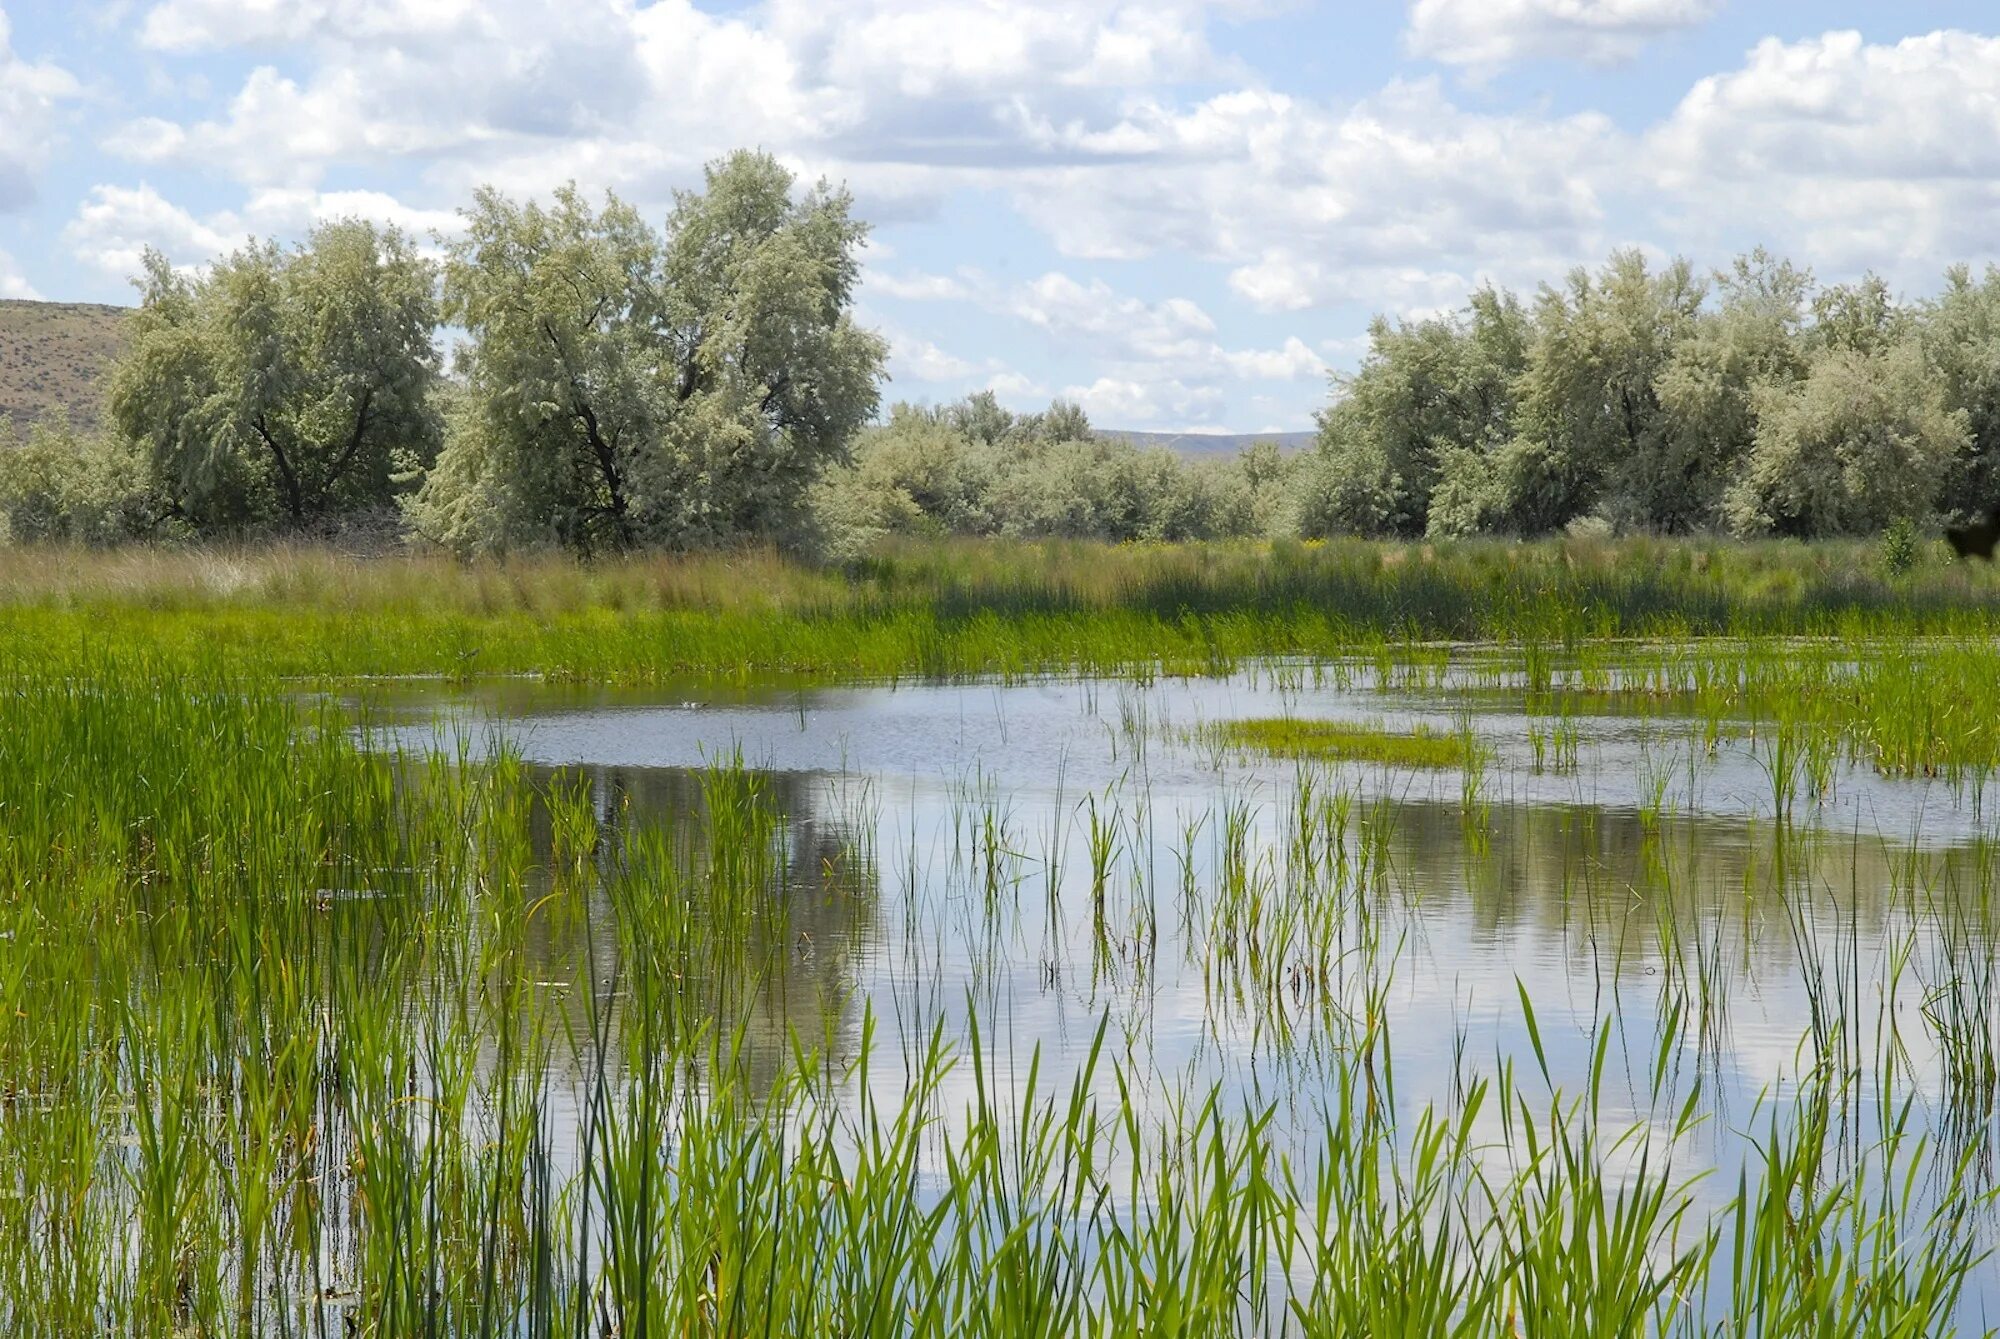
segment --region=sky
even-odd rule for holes
[[[477,186],[538,196],[567,181],[633,201],[658,223],[708,162],[738,146],[768,149],[804,178],[845,183],[872,229],[857,314],[891,341],[889,398],[936,403],[987,388],[1016,410],[1075,399],[1101,428],[1248,432],[1303,431],[1362,354],[1373,315],[1413,318],[1451,310],[1482,282],[1532,291],[1625,245],[1715,268],[1762,244],[1836,282],[1873,270],[1909,297],[1935,291],[1946,265],[2000,258],[2000,13],[1991,4],[1669,0],[1424,0],[1310,4],[1289,0],[652,0],[0,0],[0,296],[126,303],[145,246],[192,267],[253,237],[300,238],[320,219],[358,215],[447,239]]]

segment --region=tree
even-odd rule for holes
[[[1679,533],[1719,524],[1725,493],[1756,438],[1758,396],[1767,388],[1789,386],[1806,372],[1807,351],[1800,338],[1813,276],[1759,249],[1716,276],[1719,309],[1702,314],[1656,378],[1655,392],[1668,425],[1656,438],[1653,454],[1631,460],[1620,488],[1630,512],[1621,519],[1653,529]]]
[[[518,205],[490,188],[477,192],[462,238],[451,247],[444,273],[445,317],[466,329],[471,342],[458,353],[467,392],[449,419],[445,448],[410,511],[419,531],[459,549],[487,549],[548,540],[582,551],[631,543],[638,531],[633,488],[642,457],[659,446],[657,382],[664,370],[658,239],[634,210],[611,198],[600,213],[570,186],[557,192],[552,206]]]
[[[1939,502],[1949,518],[1961,522],[1984,519],[2000,507],[2000,268],[1989,267],[1976,282],[1968,268],[1960,265],[1947,272],[1945,290],[1929,307],[1921,324],[1921,339],[1928,368],[1939,383],[1946,407],[1965,414],[1970,446],[1947,475]]]
[[[1969,440],[1964,412],[1947,408],[1941,386],[1928,374],[1917,342],[1909,338],[1870,353],[1839,343],[1821,348],[1804,379],[1790,386],[1768,384],[1760,391],[1755,443],[1725,504],[1730,523],[1739,534],[1775,533],[1805,537],[1866,533],[1898,520],[1922,523],[1931,519],[1943,484]]]
[[[429,396],[438,374],[434,270],[400,232],[353,219],[320,225],[298,249],[252,243],[196,277],[179,274],[156,252],[147,252],[130,348],[110,378],[109,413],[114,430],[145,457],[151,486],[172,514],[200,533],[276,525],[295,529],[338,514],[388,505],[402,479],[431,462],[439,429]]]
[[[1545,289],[1537,305],[1535,337],[1518,387],[1517,435],[1494,463],[1494,513],[1502,526],[1528,535],[1556,529],[1600,506],[1622,518],[1643,519],[1646,509],[1645,482],[1668,451],[1672,425],[1660,402],[1655,383],[1695,324],[1706,290],[1685,261],[1676,260],[1654,275],[1638,251],[1617,252],[1595,278],[1579,268],[1564,291]]]
[[[1485,454],[1507,438],[1514,409],[1513,385],[1522,370],[1529,327],[1518,300],[1488,287],[1475,293],[1462,314],[1393,325],[1379,317],[1370,327],[1370,350],[1357,373],[1335,379],[1342,398],[1321,415],[1316,475],[1305,517],[1315,533],[1349,532],[1411,536],[1424,534],[1444,458],[1456,450]]]
[[[479,549],[551,541],[585,552],[646,542],[688,545],[751,535],[790,536],[801,518],[810,487],[828,465],[844,460],[852,435],[875,411],[885,347],[879,337],[854,325],[850,309],[865,228],[851,217],[850,197],[821,185],[794,203],[791,175],[765,154],[738,153],[707,169],[705,192],[682,194],[662,234],[613,196],[595,212],[572,186],[559,192],[551,209],[482,191],[445,269],[446,311],[471,337],[462,357],[468,392],[441,459],[410,512],[421,531],[456,548]]]
[[[155,501],[148,495],[145,460],[125,441],[101,436],[84,436],[73,429],[66,415],[59,411],[35,423],[25,442],[15,442],[10,426],[0,422],[0,538],[12,543],[64,542],[107,546],[150,532],[160,519]]]

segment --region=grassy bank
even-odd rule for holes
[[[85,552],[16,550],[0,554],[0,653],[145,650],[180,661],[213,659],[281,675],[542,674],[555,678],[616,682],[786,672],[838,677],[1145,669],[1210,674],[1257,655],[1338,656],[1421,640],[1483,640],[1571,650],[1592,639],[1791,635],[1988,637],[2000,622],[2000,579],[1990,567],[1932,563],[1895,577],[1880,573],[1870,546],[1639,541],[1409,546],[1362,543],[1172,546],[958,543],[893,548],[849,568],[811,568],[768,553],[615,559],[588,565],[555,556],[463,565],[435,556],[358,559],[310,549]]]

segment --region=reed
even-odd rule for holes
[[[1947,776],[1990,750],[1991,647],[1884,641],[1889,632],[1983,618],[1984,576],[1960,576],[1928,605],[1874,609],[1870,581],[1787,550],[1727,550],[1700,568],[1658,547],[1610,557],[1483,545],[1384,562],[1374,545],[1255,552],[911,549],[862,567],[859,592],[766,555],[606,566],[388,564],[343,594],[344,563],[315,554],[208,556],[204,592],[170,599],[197,556],[104,559],[13,594],[0,673],[0,1329],[28,1335],[1032,1335],[1107,1334],[1796,1335],[1978,1332],[1968,1294],[1989,1269],[1996,1024],[1990,845],[1884,875],[1805,821],[1854,768]],[[1685,803],[1665,802],[1679,756],[1652,758],[1643,849],[1624,867],[1581,803],[1552,837],[1575,862],[1556,913],[1581,944],[1574,981],[1523,979],[1495,1006],[1492,1056],[1456,1050],[1449,1086],[1426,1087],[1399,1001],[1438,982],[1411,866],[1443,860],[1440,834],[1524,823],[1487,724],[1397,735],[1294,718],[1230,723],[1230,742],[1295,760],[1278,793],[1228,786],[1206,811],[1156,818],[1140,755],[1122,781],[1023,805],[976,778],[953,801],[948,843],[909,852],[910,886],[934,860],[952,896],[918,906],[877,868],[872,796],[853,806],[862,835],[834,842],[789,811],[782,783],[732,751],[681,778],[666,817],[601,771],[532,769],[502,743],[443,733],[429,746],[378,750],[369,712],[285,678],[430,663],[640,678],[676,667],[913,673],[1172,662],[1208,671],[1281,643],[1344,655],[1280,685],[1302,702],[1321,674],[1463,707],[1477,693],[1537,695],[1541,769],[1576,772],[1581,707],[1679,718],[1688,730]],[[1796,1060],[1733,1125],[1751,1140],[1736,1164],[1712,1167],[1733,955],[1776,955],[1805,1002]],[[1710,908],[1718,855],[1695,829],[1701,757],[1754,728],[1779,838],[1735,843],[1736,922]],[[1016,924],[1041,915],[1055,983],[1095,1020],[1087,1037],[1017,1036],[1000,969],[1031,953]],[[1244,1054],[1176,1070],[1149,1051],[1143,983],[1195,981],[1184,1028]],[[1810,648],[1756,634],[1604,645],[1603,633],[1663,617],[1670,594],[1686,629],[1859,619]],[[819,917],[835,904],[886,947],[870,994]],[[1460,770],[1459,803],[1401,804],[1380,777],[1418,766]],[[1504,630],[1490,673],[1409,631]],[[1476,885],[1499,848],[1461,838],[1449,878]],[[1909,1052],[1920,1032],[1938,1056],[1940,1119]],[[1120,749],[1165,728],[1122,700]],[[1664,978],[1626,993],[1634,934]],[[934,974],[960,956],[976,989],[945,999]],[[1770,573],[1812,574],[1781,596],[1751,594]],[[1065,975],[1071,934],[1103,970]],[[1532,583],[1595,594],[1576,612]],[[448,628],[443,649],[393,639]],[[1926,699],[1925,674],[1964,701]]]

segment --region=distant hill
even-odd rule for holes
[[[23,429],[51,409],[64,408],[80,426],[94,425],[100,413],[103,375],[124,346],[123,323],[130,309],[103,305],[0,300],[0,417]]]
[[[1273,442],[1286,451],[1307,448],[1315,441],[1316,434],[1309,432],[1231,434],[1175,433],[1117,430],[1097,430],[1096,435],[1102,439],[1123,440],[1142,447],[1164,447],[1187,457],[1231,457],[1244,448],[1258,442]]]

